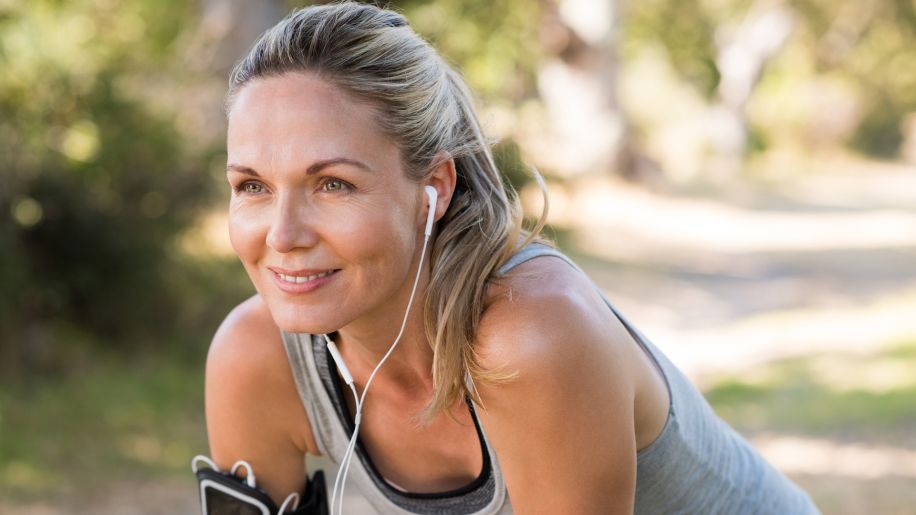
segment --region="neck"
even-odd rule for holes
[[[333,337],[357,384],[363,387],[375,368],[387,353],[398,337],[416,275],[410,274],[409,279],[385,306],[354,321],[339,330]],[[432,374],[433,350],[426,337],[423,316],[425,292],[429,277],[429,267],[425,258],[417,287],[403,331],[397,344],[376,374],[373,384],[382,382],[412,389],[420,388],[432,390]]]

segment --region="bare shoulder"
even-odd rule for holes
[[[629,361],[630,345],[589,280],[557,257],[538,257],[518,266],[491,288],[489,302],[482,316],[475,346],[478,363],[485,370],[515,373],[511,382],[475,384],[484,406],[479,416],[499,458],[514,505],[518,512],[585,513],[632,513],[635,488],[635,463],[634,406],[636,383]]]
[[[207,371],[208,386],[251,392],[243,397],[251,397],[272,392],[277,393],[277,388],[287,383],[286,378],[290,375],[280,330],[273,321],[264,303],[259,296],[255,295],[243,302],[231,311],[218,328],[209,348],[207,359]],[[272,394],[268,399],[261,399],[262,402],[277,398]]]
[[[507,365],[548,366],[578,365],[583,358],[603,356],[608,359],[624,359],[629,348],[626,335],[621,333],[622,327],[614,318],[588,278],[558,257],[542,256],[530,260],[512,269],[507,275],[491,286],[475,344],[483,365],[496,367]]]
[[[263,367],[274,368],[281,368],[285,361],[281,332],[274,322],[265,304],[259,295],[254,295],[241,303],[228,314],[217,330],[211,343],[207,360],[208,372],[214,367],[219,367],[217,371],[225,371],[222,367],[228,367],[239,380],[251,379],[264,380],[257,372],[269,372]]]
[[[304,455],[317,453],[307,416],[301,404],[284,349],[281,334],[260,297],[255,295],[232,310],[216,332],[207,355],[205,397],[208,438],[212,457],[221,468],[228,467],[238,460],[246,460],[253,466],[259,483],[279,503],[288,493],[301,491],[305,484]]]

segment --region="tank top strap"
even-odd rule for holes
[[[552,256],[560,258],[577,270],[582,271],[576,264],[565,255],[554,247],[541,243],[534,242],[529,244],[514,254],[498,268],[497,274],[502,275],[519,265],[534,258],[542,256]]]

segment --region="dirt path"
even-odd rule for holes
[[[577,228],[568,235],[581,265],[628,316],[694,378],[795,354],[832,350],[864,351],[916,334],[916,317],[910,315],[916,303],[916,169],[890,168],[834,177],[814,176],[792,184],[755,190],[745,186],[738,191],[713,197],[663,197],[609,183],[585,184],[554,196],[561,198],[555,221]],[[896,186],[886,192],[874,185],[887,183]],[[829,199],[821,188],[832,188]]]

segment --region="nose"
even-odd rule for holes
[[[311,223],[307,205],[302,200],[287,196],[282,198],[276,203],[271,225],[266,238],[266,242],[269,247],[280,253],[286,253],[298,248],[309,248],[317,244],[318,236]]]

